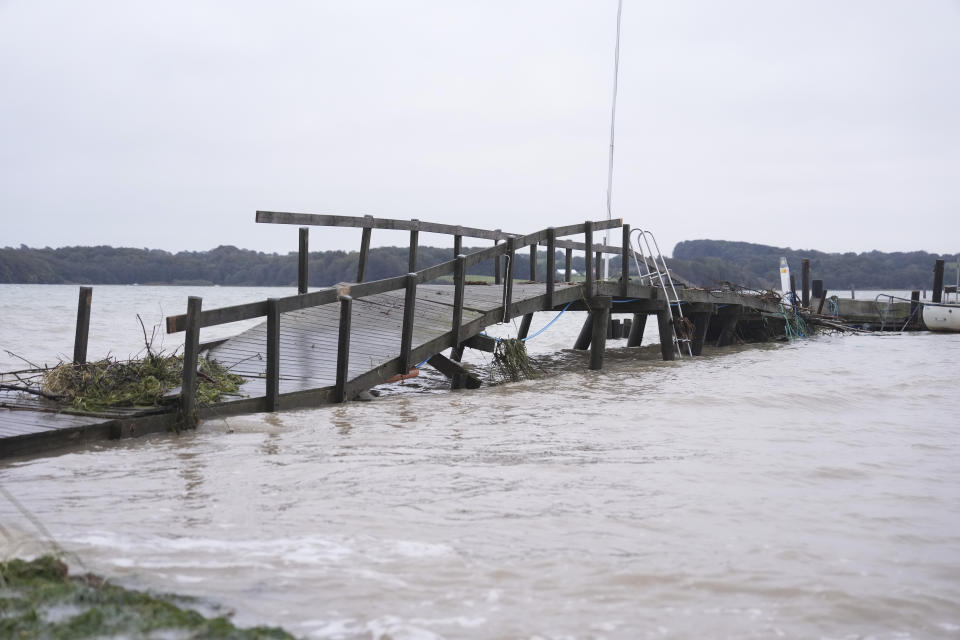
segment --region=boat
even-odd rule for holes
[[[929,331],[960,332],[960,296],[954,287],[954,302],[949,301],[949,288],[947,288],[946,299],[941,303],[923,303],[922,314],[923,321]]]

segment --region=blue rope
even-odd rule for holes
[[[574,303],[571,301],[546,325],[534,334],[523,339],[523,343],[524,342],[528,341],[538,336],[548,329],[565,311]]]

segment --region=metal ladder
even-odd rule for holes
[[[662,290],[667,303],[667,309],[672,327],[673,343],[678,356],[682,356],[682,345],[686,346],[687,353],[692,357],[691,341],[689,337],[679,337],[677,330],[673,310],[674,306],[681,324],[685,324],[682,306],[668,268],[654,236],[650,230],[634,229],[631,233],[631,238],[636,235],[635,243],[637,250],[632,252],[634,262],[642,284],[647,283],[651,286],[658,286]],[[641,271],[640,262],[642,262],[644,269]],[[638,262],[637,254],[641,257]]]

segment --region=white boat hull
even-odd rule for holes
[[[952,305],[935,306],[924,304],[922,311],[922,316],[924,323],[929,330],[934,331],[960,332],[960,304]]]

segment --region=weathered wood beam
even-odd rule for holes
[[[482,381],[457,362],[452,361],[441,354],[436,354],[429,358],[427,362],[432,366],[454,382],[454,388],[461,388],[474,389],[478,388],[482,385]]]
[[[79,294],[76,325],[75,330],[75,337],[73,359],[73,364],[85,364],[87,357],[89,334],[90,317],[92,301],[92,287],[86,286],[82,286],[79,290]]]

